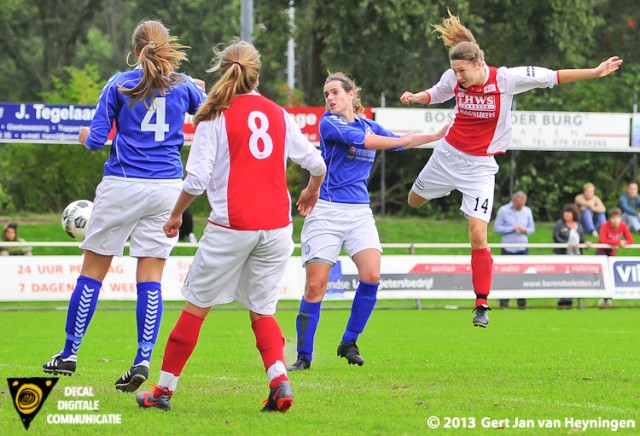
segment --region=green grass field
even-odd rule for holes
[[[362,367],[350,366],[335,354],[347,319],[349,302],[325,301],[311,371],[290,374],[296,402],[288,414],[266,414],[258,412],[269,390],[246,311],[235,305],[212,311],[205,323],[198,345],[184,372],[170,412],[139,409],[132,394],[117,393],[112,384],[130,365],[136,349],[135,314],[132,302],[101,302],[80,352],[78,370],[74,377],[61,377],[31,425],[29,433],[52,435],[85,434],[381,434],[494,434],[497,429],[513,434],[574,434],[583,432],[575,420],[632,420],[637,428],[618,430],[626,434],[640,433],[640,346],[639,314],[640,300],[619,300],[614,310],[597,310],[595,299],[585,299],[583,310],[557,311],[554,299],[529,299],[528,310],[493,310],[488,330],[472,327],[471,300],[422,300],[417,303],[426,310],[416,310],[416,300],[381,300],[358,344],[367,363]],[[29,303],[0,303],[0,374],[3,378],[48,376],[39,367],[63,346],[66,302],[33,302]],[[467,240],[466,221],[438,221],[423,219],[377,218],[382,242],[463,242]],[[48,417],[93,412],[60,410],[58,400],[99,400],[99,414],[120,414],[121,425],[56,425],[47,423]],[[29,241],[71,241],[61,230],[58,216],[38,216],[20,220],[20,236]],[[0,388],[0,435],[25,433],[7,386]],[[181,302],[167,302],[162,326],[151,368],[151,381],[157,381],[166,339],[178,316]],[[297,301],[281,301],[277,315],[287,341],[286,357],[289,362],[295,361],[295,321]],[[537,230],[530,242],[551,242],[552,223],[537,223]],[[94,398],[65,398],[64,387],[92,387]],[[77,248],[43,248],[34,248],[34,254],[81,254]],[[469,254],[468,248],[422,249],[418,254]],[[173,255],[193,255],[195,248],[175,248]],[[196,234],[200,235],[207,218],[196,217]],[[298,243],[302,220],[295,219],[294,237]],[[588,434],[610,434],[609,428],[588,429]],[[388,249],[385,254],[408,254],[404,249]],[[514,428],[516,418],[524,421],[528,428]],[[534,249],[531,254],[550,254],[550,249]],[[490,242],[499,242],[499,236],[489,232]],[[623,255],[635,255],[637,250],[628,250]],[[461,307],[454,311],[443,307]]]
[[[136,349],[134,310],[109,310],[111,304],[102,304],[95,316],[80,353],[77,374],[61,378],[28,430],[32,434],[62,435],[73,434],[457,434],[496,434],[487,418],[510,434],[569,434],[580,433],[564,419],[595,420],[634,420],[636,429],[618,431],[629,435],[640,431],[640,372],[640,335],[637,309],[557,311],[553,309],[493,311],[489,329],[473,328],[469,310],[376,310],[358,344],[366,361],[363,367],[350,366],[335,354],[349,312],[345,310],[331,310],[332,304],[325,304],[316,340],[315,358],[311,370],[290,375],[295,395],[295,403],[288,414],[266,414],[258,412],[269,389],[245,310],[214,310],[205,322],[198,346],[186,367],[169,412],[139,409],[132,394],[117,393],[112,384],[130,365]],[[4,332],[0,352],[0,366],[3,378],[46,376],[39,367],[63,346],[65,311],[49,310],[3,311],[0,316],[0,330]],[[58,410],[58,401],[73,399],[64,396],[64,386],[92,387],[101,414],[121,414],[121,425],[48,425],[47,415],[85,413]],[[21,434],[24,430],[6,387],[0,390],[0,434]],[[286,356],[289,362],[295,359],[295,311],[292,304],[277,313],[286,339]],[[156,382],[166,339],[179,314],[178,310],[166,310],[151,370],[151,380]],[[513,429],[515,418],[535,420],[534,428]],[[559,428],[541,428],[538,420],[560,420]],[[435,416],[441,421],[439,429],[429,429],[429,418]],[[589,430],[589,434],[609,434],[609,428]]]

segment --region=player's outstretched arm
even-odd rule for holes
[[[430,100],[430,95],[426,91],[422,91],[414,94],[413,92],[405,91],[400,98],[401,104],[408,105],[414,103],[429,104]]]
[[[623,62],[623,60],[616,56],[613,56],[599,64],[597,67],[589,69],[566,69],[558,71],[558,80],[559,84],[564,84],[584,80],[604,77],[618,70]]]
[[[383,150],[397,148],[409,148],[415,134],[415,132],[411,132],[400,137],[393,137],[374,134],[365,136],[364,148],[367,149]]]
[[[405,146],[406,149],[416,147],[436,141],[444,137],[450,125],[451,124],[446,124],[442,129],[434,134],[418,134],[414,135],[409,145]]]

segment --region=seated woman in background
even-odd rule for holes
[[[32,247],[16,246],[12,246],[12,244],[7,244],[0,247],[0,255],[4,256],[15,255],[32,255]],[[24,238],[19,240],[17,230],[18,225],[15,223],[8,223],[4,228],[2,241],[11,242],[25,242]]]
[[[575,204],[566,204],[562,210],[562,218],[556,222],[553,233],[553,240],[557,243],[567,243],[566,248],[562,247],[554,248],[553,251],[555,254],[568,255],[578,255],[582,254],[582,249],[578,245],[586,243],[587,247],[591,245],[590,241],[585,242],[585,234],[583,226],[579,221],[580,214]],[[558,301],[558,309],[571,309],[573,300],[569,298],[560,298]]]

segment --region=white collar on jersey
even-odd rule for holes
[[[485,63],[487,62],[483,62],[483,66],[485,70],[485,80],[482,85],[484,85],[488,82],[490,74],[488,65]]]

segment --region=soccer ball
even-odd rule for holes
[[[86,231],[93,207],[93,203],[88,200],[79,200],[71,203],[64,209],[61,220],[62,229],[72,238],[82,241],[85,237]]]

